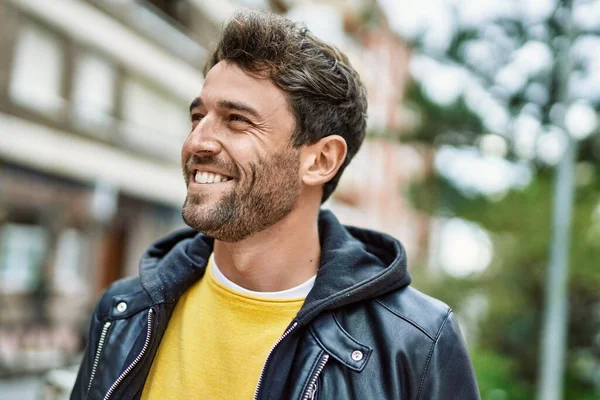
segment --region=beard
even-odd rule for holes
[[[232,188],[218,199],[210,206],[206,203],[210,201],[208,193],[188,193],[182,209],[182,218],[187,225],[216,239],[226,242],[238,242],[273,225],[281,220],[295,208],[300,195],[301,185],[298,175],[300,160],[299,150],[289,149],[266,158],[259,158],[257,162],[249,164],[246,179],[242,180],[240,174],[232,175],[237,177]],[[193,156],[188,162],[207,165],[217,165],[224,167],[223,171],[237,171],[236,167],[217,160],[213,156],[203,157]],[[184,175],[189,185],[189,169],[184,167]]]

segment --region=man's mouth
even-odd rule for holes
[[[204,171],[199,171],[197,170],[194,177],[194,180],[196,183],[205,184],[222,183],[231,180],[232,178],[227,176],[215,173]]]

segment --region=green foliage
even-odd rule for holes
[[[507,399],[528,398],[537,380],[540,335],[545,292],[545,284],[550,247],[553,198],[554,194],[553,176],[541,172],[526,190],[510,192],[504,199],[495,202],[483,197],[473,199],[464,197],[441,178],[433,178],[422,187],[414,186],[411,191],[411,197],[417,207],[422,203],[418,200],[425,198],[427,211],[435,210],[435,199],[429,198],[422,191],[433,191],[438,198],[438,208],[444,214],[458,217],[478,223],[491,234],[494,246],[494,258],[491,266],[480,275],[459,279],[439,274],[432,274],[425,265],[414,269],[415,285],[422,290],[445,301],[460,314],[462,309],[467,314],[464,303],[474,295],[483,295],[488,302],[485,316],[477,322],[477,341],[474,351],[474,363],[483,394],[484,389],[500,395],[499,388],[507,394]],[[600,350],[594,340],[600,329],[600,318],[597,311],[600,307],[600,211],[600,191],[595,178],[588,185],[577,188],[572,221],[572,237],[570,257],[568,352],[569,382],[567,386],[568,398],[593,398],[594,386],[580,368],[574,368],[578,361],[576,355],[584,351],[600,366]]]
[[[448,303],[475,330],[472,356],[483,399],[534,399],[538,368],[540,335],[545,298],[545,287],[552,230],[553,200],[555,196],[554,178],[551,169],[536,162],[534,180],[525,190],[508,193],[504,198],[492,200],[484,197],[468,198],[449,182],[436,175],[407,189],[407,196],[418,209],[432,215],[462,218],[479,224],[491,234],[494,248],[494,258],[490,267],[479,275],[458,279],[447,276],[424,265],[413,268],[414,284],[422,290]],[[566,399],[600,399],[600,343],[597,339],[600,329],[600,135],[595,135],[579,143],[578,160],[589,162],[593,177],[582,184],[579,176],[571,225],[569,293],[569,313]],[[516,90],[504,90],[495,79],[500,69],[513,59],[520,46],[529,41],[555,38],[564,34],[564,24],[559,21],[565,13],[557,12],[537,25],[548,34],[539,38],[539,29],[533,29],[521,17],[501,16],[480,27],[458,26],[447,49],[440,54],[427,54],[441,62],[462,67],[495,96],[513,118],[527,106],[534,109],[543,124],[551,123],[550,112],[553,106],[564,101],[561,89],[566,78],[559,64],[527,77],[527,81]],[[405,104],[419,114],[420,124],[407,135],[409,141],[420,141],[434,146],[447,145],[461,146],[475,144],[479,136],[485,133],[482,122],[467,106],[462,98],[448,106],[438,105],[428,97],[417,82],[408,87]],[[481,40],[491,47],[495,63],[469,64],[465,58],[467,46]],[[471,315],[468,302],[484,298],[485,311],[479,319]],[[547,99],[535,99],[528,90],[536,85],[546,90]],[[549,49],[557,59],[561,59],[554,42],[549,42]],[[414,46],[427,53],[424,41],[416,40]],[[509,146],[507,159],[517,159],[513,146]]]
[[[462,98],[458,100],[453,104],[449,106],[441,106],[427,97],[422,88],[417,82],[412,81],[408,87],[405,100],[406,106],[412,108],[418,113],[420,121],[416,127],[403,136],[403,140],[410,141],[418,141],[432,144],[437,141],[439,137],[446,136],[450,142],[454,139],[460,140],[460,143],[446,143],[455,145],[471,143],[482,132],[483,128],[481,121],[466,105]],[[448,135],[454,132],[460,132],[460,134]]]
[[[472,351],[470,355],[476,372],[480,393],[483,400],[507,399],[516,400],[528,400],[534,397],[530,387],[520,382],[518,378],[518,370],[514,360],[494,352],[484,351]]]

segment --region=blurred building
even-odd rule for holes
[[[116,0],[65,0],[48,2],[36,0],[0,0],[0,205],[0,375],[40,370],[64,363],[81,346],[81,333],[99,292],[118,277],[137,273],[138,260],[148,243],[180,225],[180,209],[185,193],[179,166],[180,146],[189,129],[187,110],[190,101],[200,90],[203,80],[200,72],[210,41],[217,31],[221,16],[202,1],[182,0],[177,1],[155,0],[124,1]]]

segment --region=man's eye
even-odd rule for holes
[[[204,116],[205,115],[199,114],[192,114],[191,117],[191,121],[194,122],[200,121]]]
[[[229,120],[232,121],[238,121],[248,123],[250,123],[250,121],[244,117],[241,116],[236,114],[233,114],[229,116]]]

